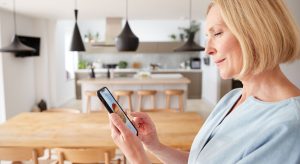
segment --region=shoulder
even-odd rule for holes
[[[292,106],[296,109],[294,110],[297,110],[299,114],[300,110],[300,96],[296,96],[298,97],[291,98],[291,102]]]
[[[260,116],[256,118],[259,120],[263,119],[265,121],[258,121],[264,123],[259,126],[260,127],[256,126],[257,130],[246,145],[247,149],[245,150],[244,155],[245,160],[255,161],[258,159],[262,159],[270,161],[274,160],[275,163],[295,163],[299,162],[300,158],[300,148],[299,146],[300,142],[299,137],[300,139],[300,97],[295,97],[290,99],[286,102],[278,103],[266,112],[262,112]],[[266,115],[266,117],[263,116]]]
[[[296,120],[300,125],[300,96],[292,98],[291,98],[287,106],[286,105],[286,109],[290,111],[291,112],[289,112],[291,116],[289,117],[293,119],[290,120]],[[288,114],[288,112],[284,112],[287,114]]]
[[[300,159],[300,148],[299,146],[300,142],[299,140],[300,136],[300,132],[299,128],[300,124],[300,121],[296,119],[295,121],[294,119],[286,122],[282,122],[279,124],[273,124],[272,126],[268,126],[257,129],[256,135],[251,138],[250,142],[247,143],[248,147],[244,152],[241,162],[250,163],[263,163],[267,162],[274,163],[299,163]]]
[[[290,98],[274,104],[275,105],[269,106],[273,109],[270,109],[273,114],[270,116],[270,120],[273,120],[271,124],[270,125],[274,124],[274,125],[278,124],[279,125],[283,123],[294,122],[298,122],[296,123],[300,124],[300,96],[296,97]]]

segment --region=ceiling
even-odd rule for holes
[[[128,18],[131,19],[187,19],[189,18],[189,0],[128,0]],[[21,14],[30,16],[34,17],[52,19],[73,19],[74,17],[75,0],[16,0],[16,12]],[[103,19],[107,17],[125,17],[126,11],[126,0],[77,0],[77,7],[79,10],[79,19],[84,20]],[[192,19],[199,19],[204,18],[205,12],[208,4],[211,0],[192,0]],[[13,0],[0,0],[0,8],[7,10],[12,10],[13,6]]]

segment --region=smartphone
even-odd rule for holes
[[[136,128],[130,120],[124,111],[108,89],[107,87],[103,87],[97,91],[97,95],[100,100],[104,105],[109,113],[114,113],[118,114],[123,121],[130,130],[136,135],[138,135],[138,132]]]

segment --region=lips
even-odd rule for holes
[[[215,60],[215,63],[218,64],[223,63],[221,62],[225,61],[225,57],[224,59],[221,59]]]

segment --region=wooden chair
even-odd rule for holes
[[[137,91],[138,99],[138,111],[143,112],[150,111],[150,109],[144,109],[143,106],[142,102],[143,98],[143,97],[148,96],[150,96],[152,100],[152,107],[151,111],[152,109],[155,110],[156,108],[155,102],[156,104],[155,96],[157,92],[156,90],[139,90]]]
[[[91,111],[91,98],[93,97],[97,97],[97,91],[85,91],[85,93],[84,93],[86,97],[87,101],[86,99],[86,107],[87,113],[91,113],[92,109]],[[103,109],[103,105],[101,105],[100,111],[104,111],[101,109]]]
[[[179,112],[183,112],[183,98],[184,90],[176,89],[168,89],[170,90],[165,90],[164,92],[166,96],[166,110],[170,110],[168,111],[172,110],[171,107],[171,96],[178,96],[178,110]]]
[[[120,159],[114,160],[113,159],[115,155],[115,149],[111,149],[93,148],[68,148],[57,148],[56,150],[58,154],[58,156],[59,164],[63,164],[65,160],[67,160],[73,163],[98,163],[102,161],[103,163],[103,160],[105,164],[109,164],[112,162],[116,162],[114,163],[120,164],[121,160]]]
[[[13,161],[25,161],[32,160],[34,164],[38,164],[38,158],[43,156],[44,154],[44,149],[40,148],[34,148],[16,147],[0,147],[0,160]]]
[[[114,94],[115,96],[117,101],[119,102],[120,98],[120,97],[124,96],[122,97],[127,97],[128,101],[128,111],[132,111],[132,101],[131,97],[133,93],[133,91],[131,90],[116,90],[115,92],[114,90]]]

